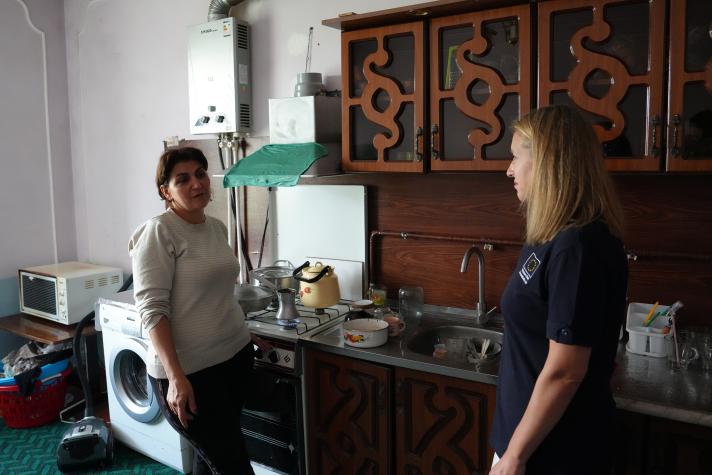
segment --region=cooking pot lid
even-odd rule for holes
[[[236,286],[234,293],[241,299],[260,299],[269,296],[273,295],[273,291],[264,286],[248,285],[244,285],[240,286]]]
[[[260,268],[253,270],[254,274],[267,278],[274,278],[291,277],[293,269],[286,267],[266,267],[264,268]]]

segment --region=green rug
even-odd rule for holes
[[[0,474],[11,475],[61,474],[56,465],[56,448],[64,432],[68,428],[68,424],[59,422],[31,429],[14,429],[6,427],[0,420]],[[77,473],[106,474],[174,474],[181,473],[132,450],[117,441],[115,447],[115,459],[113,465],[104,471],[93,471],[89,470]]]

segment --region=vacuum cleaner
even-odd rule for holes
[[[63,473],[90,468],[103,467],[112,464],[114,457],[113,445],[114,441],[112,432],[104,420],[94,415],[93,395],[83,368],[81,353],[81,341],[83,329],[94,320],[95,312],[93,311],[88,314],[78,323],[73,340],[73,361],[80,380],[85,400],[85,406],[84,417],[70,426],[65,432],[57,448],[57,467]],[[125,291],[131,284],[133,279],[131,274],[118,292]]]

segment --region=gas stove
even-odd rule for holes
[[[279,339],[293,341],[313,334],[317,329],[321,329],[344,316],[350,311],[350,303],[342,300],[339,304],[319,310],[296,303],[297,308],[300,315],[298,319],[284,321],[276,319],[276,310],[269,309],[246,314],[248,328],[257,335],[265,337],[275,337]]]

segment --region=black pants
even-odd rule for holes
[[[161,411],[173,428],[186,438],[196,451],[192,469],[195,475],[210,474],[229,474],[254,475],[246,449],[240,423],[240,416],[254,363],[254,347],[250,343],[229,360],[186,376],[193,388],[197,406],[197,413],[184,429],[178,418],[167,406],[166,399],[169,384],[167,379],[150,378],[154,392],[157,396]]]

